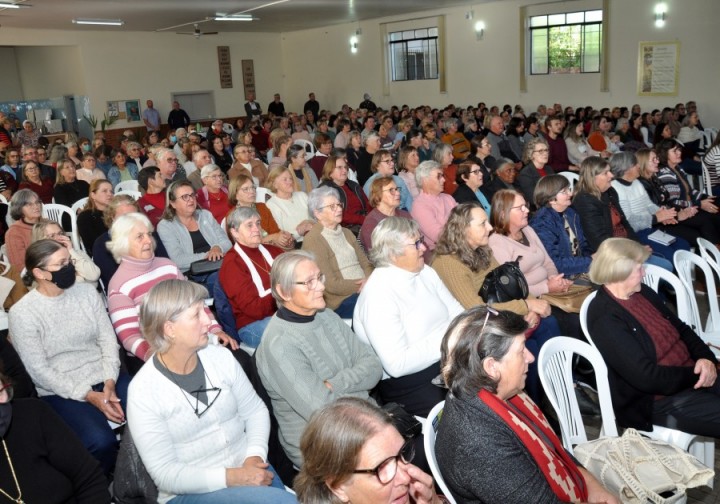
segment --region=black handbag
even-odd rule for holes
[[[503,264],[488,273],[478,293],[486,304],[502,303],[513,300],[526,299],[529,294],[528,284],[519,266],[519,261],[523,258],[520,256],[514,261],[510,261]]]
[[[205,259],[191,263],[189,271],[192,276],[200,276],[209,274],[215,272],[219,270],[222,264],[222,260],[212,261]]]

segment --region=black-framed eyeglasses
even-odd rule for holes
[[[370,474],[375,475],[380,483],[385,485],[391,482],[397,474],[398,466],[398,462],[401,461],[406,464],[412,463],[415,453],[415,449],[412,438],[404,443],[397,455],[389,457],[383,461],[374,468],[370,469],[357,469],[352,472],[355,474]]]
[[[420,250],[421,246],[425,245],[424,238],[425,237],[421,235],[418,239],[411,243],[405,244],[408,246],[414,246],[416,250]]]
[[[218,398],[223,389],[213,386],[209,388],[204,388],[195,390],[190,392],[190,396],[191,395],[195,397],[195,401],[194,412],[198,418],[202,417],[210,408]],[[207,400],[208,398],[207,404],[204,409],[200,412],[200,405],[201,403],[200,398],[201,394],[206,394]],[[210,399],[210,392],[217,392],[211,400]]]

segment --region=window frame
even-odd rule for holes
[[[598,74],[602,72],[603,46],[603,33],[604,13],[602,9],[585,9],[585,10],[534,15],[528,17],[529,52],[528,65],[528,74],[532,76],[539,75],[561,75]],[[551,71],[552,67],[550,63],[550,31],[552,28],[565,27],[574,27],[581,26],[580,41],[579,71],[563,73]],[[598,26],[598,59],[597,70],[584,70],[586,45],[586,35],[585,31],[588,26]],[[534,71],[534,40],[533,32],[538,30],[546,30],[545,54],[547,63],[546,71],[542,72],[538,71]],[[579,13],[583,14],[583,22],[567,22],[567,16]],[[562,24],[550,23],[550,17],[564,15],[566,21]],[[600,20],[587,21],[588,13],[600,13]],[[545,23],[541,25],[533,26],[533,19],[540,18],[546,18]]]
[[[388,32],[388,48],[390,67],[390,82],[405,82],[435,80],[440,79],[440,67],[439,60],[440,56],[439,39],[439,28],[436,26],[426,26],[428,27],[413,28]],[[432,43],[428,44],[427,54],[429,55],[434,51],[434,58],[430,58],[430,62],[434,61],[434,76],[419,78],[409,78],[411,68],[408,48],[408,43],[413,42],[423,42],[425,41],[434,41],[434,48]],[[403,45],[404,47],[405,78],[396,78],[396,64],[394,46]],[[413,32],[413,38],[404,38],[405,32]],[[417,36],[418,31],[426,31],[428,34],[424,36]],[[400,34],[399,40],[393,40],[394,34]],[[431,30],[435,30],[436,35],[429,35]]]

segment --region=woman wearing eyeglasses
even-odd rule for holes
[[[90,283],[94,286],[97,286],[97,281],[100,277],[101,273],[100,269],[86,253],[81,250],[76,250],[73,246],[72,241],[63,230],[58,222],[42,218],[33,226],[32,235],[32,243],[36,242],[43,239],[50,239],[58,242],[68,249],[71,258],[75,265],[77,281]]]
[[[395,163],[389,150],[379,150],[373,156],[370,169],[374,173],[366,182],[363,187],[365,194],[369,196],[372,182],[379,177],[392,177],[400,191],[401,198],[400,203],[400,208],[409,212],[412,209],[413,199],[405,183],[402,178],[395,174]]]
[[[17,271],[21,271],[25,264],[25,253],[31,242],[32,227],[42,218],[42,202],[36,193],[29,189],[21,189],[14,194],[10,201],[10,217],[15,221],[10,227],[5,235],[5,244],[7,252],[7,256],[10,263]]]
[[[587,471],[578,465],[565,449],[538,406],[523,391],[529,366],[535,359],[525,346],[525,332],[528,326],[521,316],[508,311],[496,311],[483,305],[466,311],[451,324],[442,341],[442,374],[449,391],[436,439],[436,456],[443,478],[458,503],[480,502],[491,504],[582,502],[600,502],[615,504],[619,501]]]
[[[170,258],[184,274],[190,271],[192,262],[204,260],[216,262],[219,270],[221,260],[232,245],[227,235],[209,211],[198,208],[195,190],[189,181],[183,180],[171,184],[167,189],[168,201],[163,217],[158,225],[157,230]],[[211,290],[217,277],[217,271],[212,273],[188,276],[192,280],[204,284]]]
[[[13,306],[9,313],[9,329],[15,347],[38,391],[38,395],[60,415],[99,462],[107,476],[112,473],[118,449],[117,440],[107,420],[123,424],[129,378],[120,368],[117,340],[101,299],[92,284],[76,282],[76,272],[68,249],[56,241],[45,239],[31,244],[26,253],[24,282],[28,287],[34,282],[38,285]]]
[[[470,161],[466,161],[459,164],[456,174],[456,178],[457,188],[452,196],[458,204],[462,203],[479,202],[488,216],[491,210],[490,203],[480,189],[484,182],[484,176],[480,166]]]
[[[372,233],[376,226],[383,220],[388,217],[393,216],[403,217],[408,219],[412,219],[411,214],[398,208],[400,204],[400,190],[392,178],[381,177],[374,180],[371,185],[369,204],[374,208],[367,216],[360,230],[359,238],[362,245],[368,253],[372,248]]]
[[[523,161],[525,165],[518,175],[517,183],[528,205],[534,205],[533,200],[533,194],[538,181],[544,176],[555,174],[554,170],[547,164],[549,159],[549,147],[546,141],[541,137],[537,137],[525,144],[525,149],[523,155]]]
[[[358,233],[360,228],[364,222],[370,207],[368,200],[361,186],[356,182],[349,179],[349,165],[344,154],[340,156],[329,156],[323,165],[322,176],[320,186],[326,186],[336,189],[343,207],[342,220],[341,224],[346,227],[352,230],[354,234]]]
[[[224,185],[225,179],[221,167],[212,164],[204,166],[201,170],[201,178],[204,186],[197,191],[197,203],[200,208],[210,211],[218,223],[222,222],[228,212],[229,207],[228,198],[228,188]]]
[[[361,291],[353,317],[353,327],[360,340],[369,344],[383,364],[383,378],[377,388],[382,402],[396,402],[404,405],[407,411],[414,415],[425,416],[436,403],[444,399],[445,390],[435,386],[430,381],[439,374],[440,341],[451,320],[462,311],[462,307],[445,286],[436,272],[425,264],[423,256],[426,248],[417,222],[399,217],[388,217],[375,228],[372,235],[373,248],[370,253],[371,260],[376,268]]]
[[[338,191],[331,187],[320,187],[311,192],[308,199],[309,212],[318,221],[307,234],[303,242],[302,249],[312,252],[320,269],[326,276],[324,297],[328,307],[333,310],[342,318],[352,318],[353,312],[357,299],[373,269],[357,240],[350,230],[340,226],[343,214],[343,205],[340,201]]]
[[[204,300],[209,294],[202,286],[182,280],[165,280],[154,286],[143,301],[140,310],[140,322],[143,333],[155,352],[150,361],[140,370],[131,383],[128,408],[129,427],[141,458],[158,489],[160,503],[185,504],[211,503],[220,504],[240,502],[255,503],[295,503],[294,497],[285,491],[282,482],[266,462],[270,425],[268,411],[231,353],[222,348],[208,344],[208,332],[211,322],[205,309]]]
[[[0,435],[2,447],[0,451],[0,464],[10,467],[0,474],[0,499],[6,502],[72,502],[80,504],[109,504],[111,500],[106,479],[103,475],[98,463],[88,452],[76,435],[44,401],[33,399],[23,399],[13,400],[13,386],[7,376],[0,374]]]
[[[306,504],[324,503],[331,504],[350,503],[355,504],[409,502],[416,504],[439,504],[445,501],[435,494],[432,477],[413,465],[414,449],[412,442],[407,442],[393,425],[391,417],[381,409],[364,400],[355,398],[341,398],[318,411],[313,415],[302,437],[301,445],[304,464],[294,483],[299,502]]]

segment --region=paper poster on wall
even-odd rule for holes
[[[107,113],[108,117],[114,117],[124,119],[124,111],[123,113],[123,117],[120,117],[119,102],[115,101],[108,101],[107,104]]]
[[[668,42],[641,42],[639,47],[638,68],[638,96],[677,96],[679,91],[678,81],[679,71],[679,56],[680,44],[676,41]]]
[[[125,102],[125,108],[127,119],[126,117],[127,122],[131,122],[140,121],[140,111],[139,100],[130,100]]]
[[[230,54],[229,46],[217,46],[220,81],[221,88],[233,88]]]
[[[242,60],[241,63],[242,70],[244,91],[245,99],[248,100],[250,93],[255,94],[255,86],[254,67],[253,60]]]

